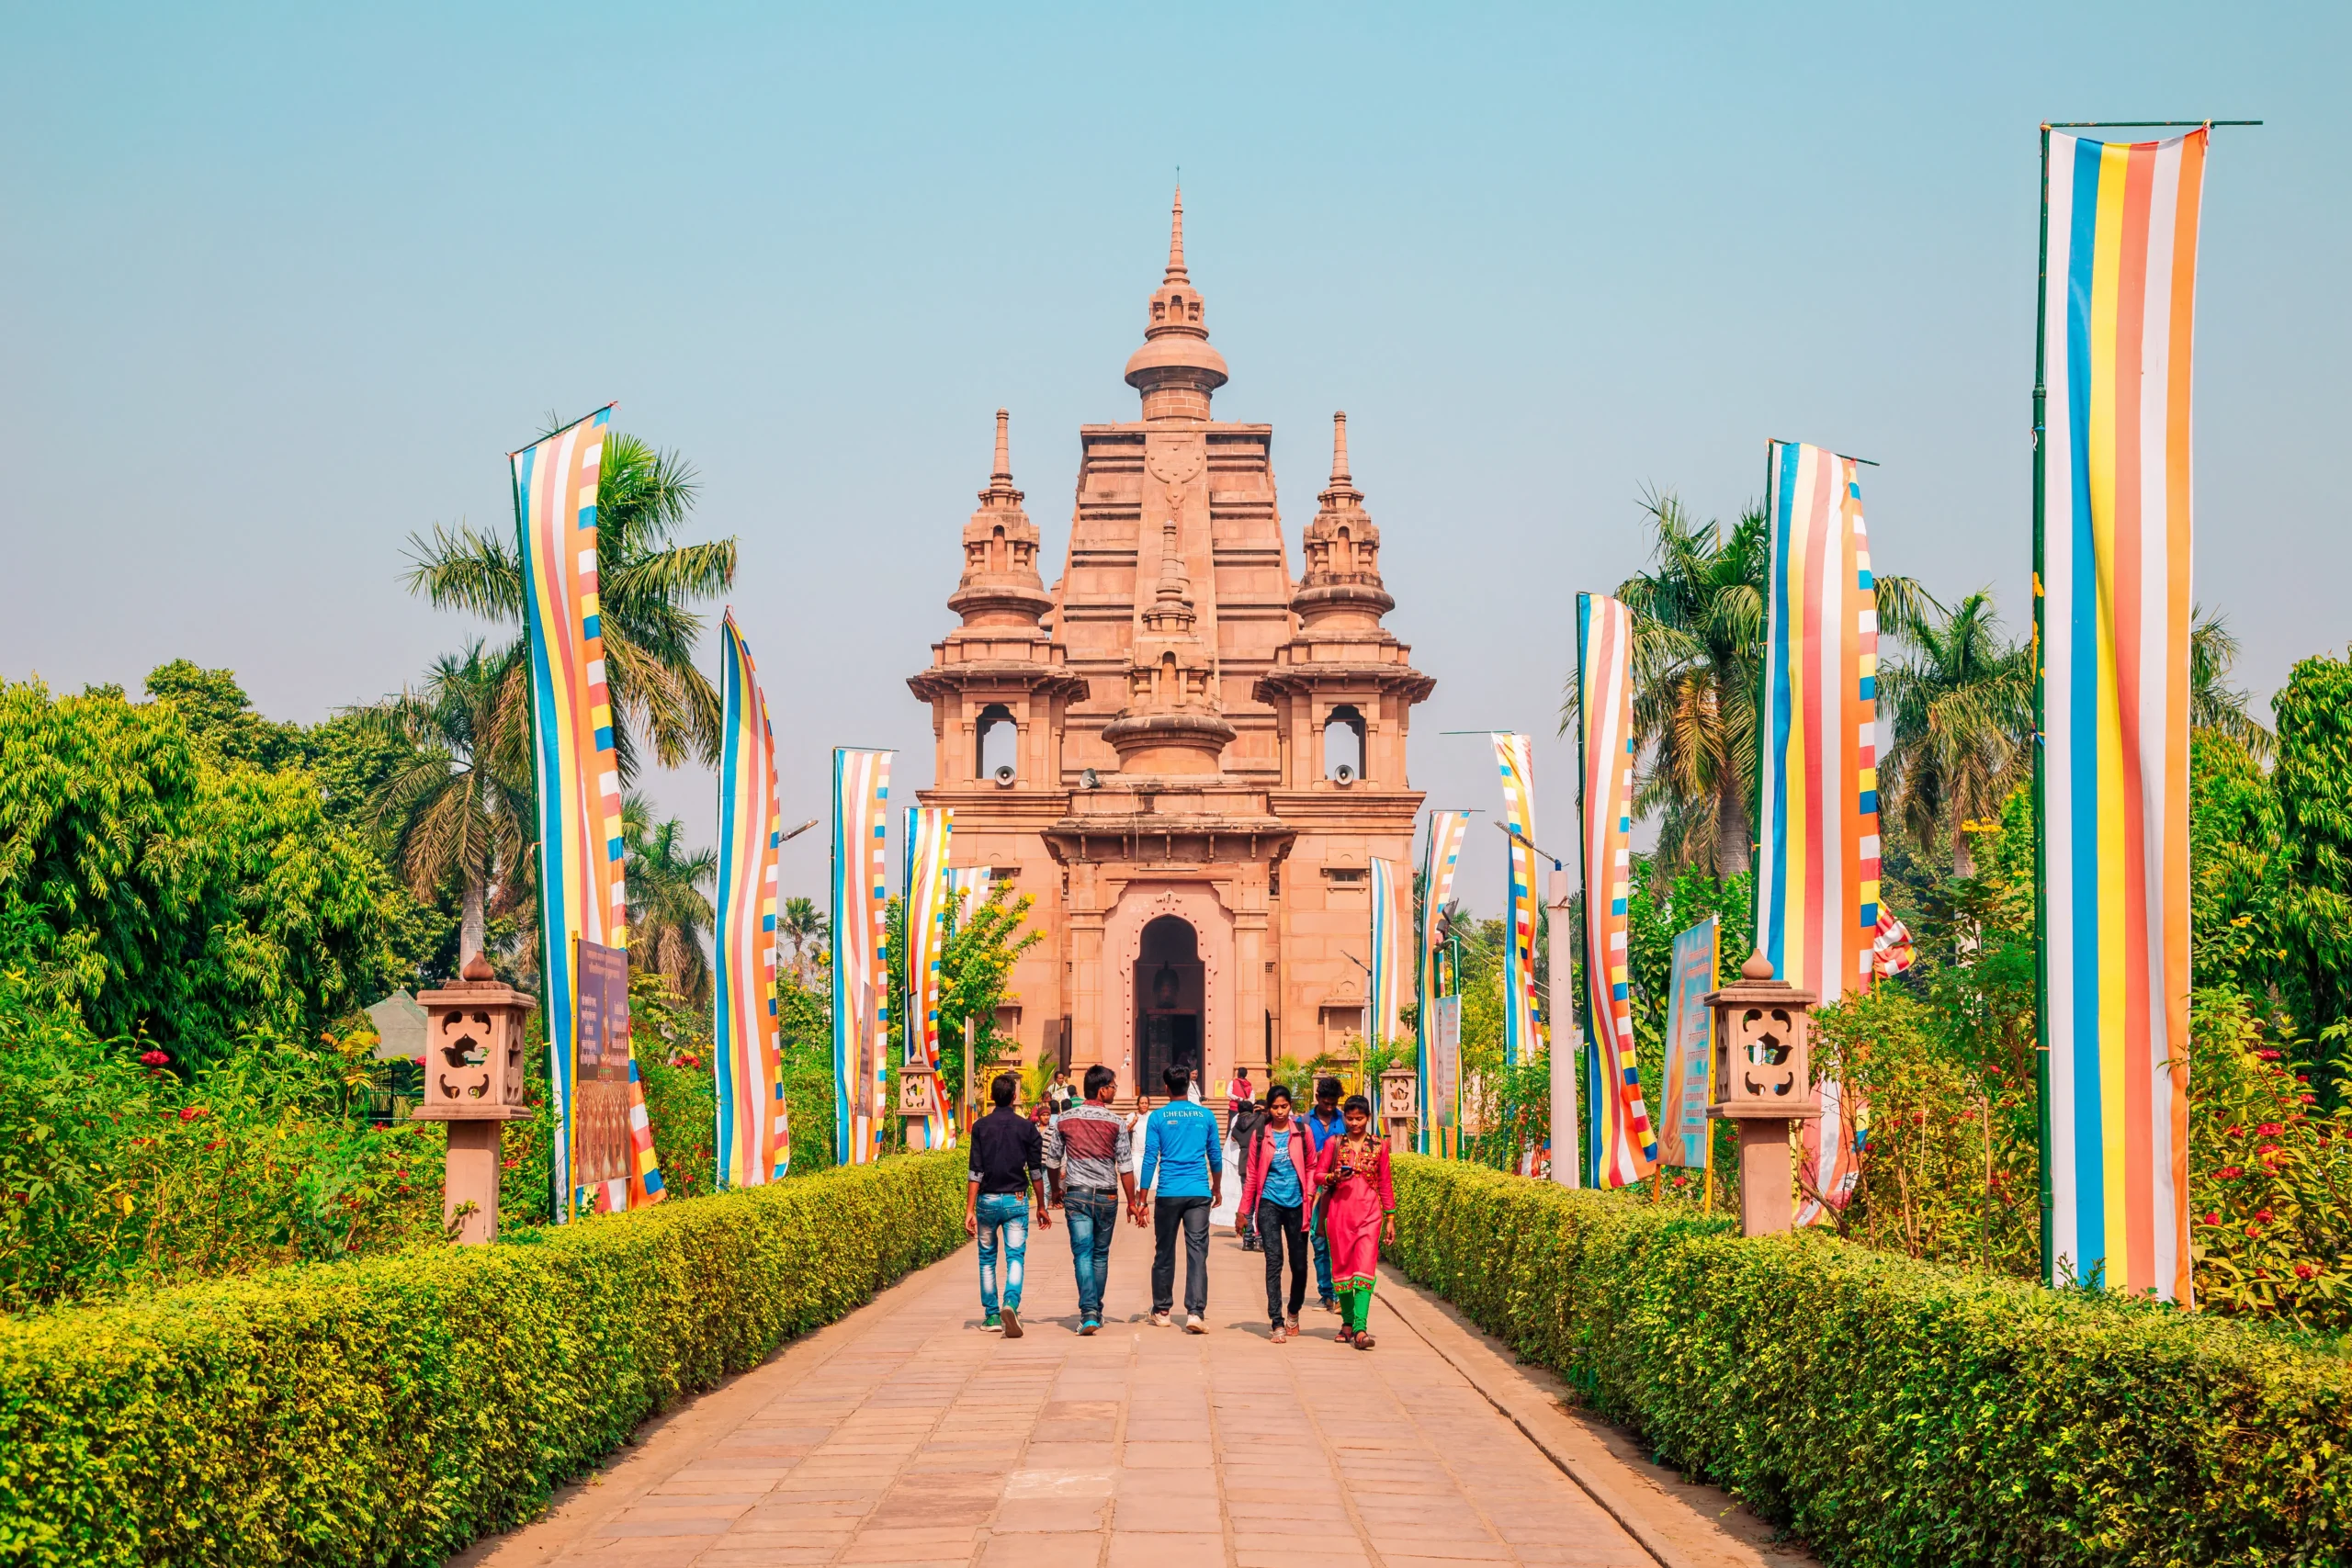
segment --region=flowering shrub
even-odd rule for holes
[[[2322,1112],[2305,1077],[2291,1069],[2285,1052],[2267,1043],[2242,998],[2233,991],[2207,991],[2196,998],[2191,1067],[2190,1182],[2195,1281],[2199,1304],[2217,1313],[2278,1317],[2306,1327],[2335,1330],[2352,1327],[2352,1111]]]
[[[378,1132],[347,1110],[347,1077],[364,1047],[328,1038],[311,1050],[256,1043],[185,1080],[146,1054],[96,1038],[77,1021],[29,1004],[10,976],[0,976],[0,1310],[13,1310],[125,1287],[378,1249],[439,1235],[444,1138],[439,1127],[415,1123]]]

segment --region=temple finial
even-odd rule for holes
[[[1009,410],[1001,407],[996,413],[995,454],[991,479],[1010,481],[1012,478],[1009,461],[1009,441],[1008,437]]]
[[[1172,208],[1170,252],[1164,281],[1189,279],[1183,252],[1183,212],[1180,184],[1176,188]]]
[[[1343,411],[1334,413],[1333,456],[1331,479],[1334,483],[1351,483],[1347,439],[1347,417]]]

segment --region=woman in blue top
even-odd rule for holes
[[[1252,1215],[1264,1248],[1269,1311],[1273,1342],[1279,1344],[1296,1335],[1307,1280],[1308,1252],[1302,1219],[1316,1157],[1315,1145],[1306,1127],[1292,1117],[1292,1091],[1278,1083],[1268,1090],[1266,1118],[1254,1131],[1244,1156],[1244,1188],[1240,1215]],[[1286,1312],[1282,1291],[1285,1245],[1288,1252],[1291,1276]]]

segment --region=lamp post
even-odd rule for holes
[[[1758,952],[1743,964],[1740,980],[1710,993],[1704,1000],[1714,1018],[1714,1082],[1709,1117],[1735,1121],[1738,1126],[1742,1234],[1749,1236],[1788,1233],[1792,1227],[1791,1123],[1820,1117],[1820,1105],[1812,1085],[1808,1032],[1809,1012],[1818,997],[1774,978],[1771,963]]]
[[[444,1122],[447,1127],[444,1225],[461,1245],[486,1245],[496,1239],[501,1170],[500,1127],[505,1122],[528,1119],[533,1112],[524,1102],[524,1018],[537,1006],[534,998],[498,981],[485,958],[479,952],[467,962],[458,983],[421,993],[416,999],[427,1015],[424,1103],[412,1112],[413,1119]]]

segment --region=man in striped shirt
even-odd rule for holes
[[[1122,1189],[1130,1206],[1135,1201],[1135,1181],[1130,1164],[1131,1136],[1125,1120],[1110,1108],[1115,1093],[1116,1074],[1099,1064],[1086,1070],[1083,1100],[1054,1119],[1046,1135],[1045,1161],[1059,1186],[1070,1242],[1083,1336],[1093,1336],[1101,1327],[1109,1252],[1118,1216]]]

